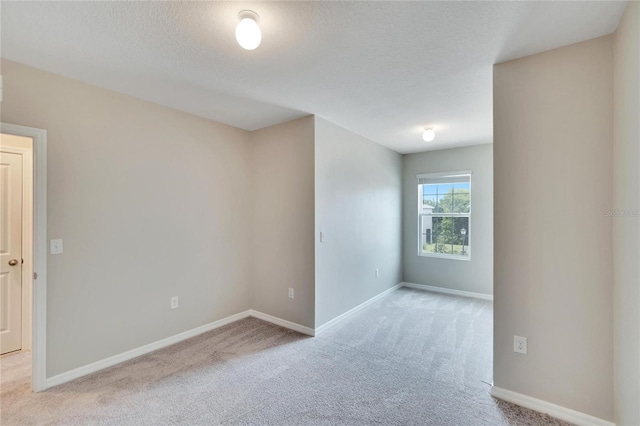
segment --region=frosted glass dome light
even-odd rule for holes
[[[435,138],[435,133],[433,129],[431,128],[426,128],[424,131],[422,136],[424,141],[426,142],[430,142],[434,140]]]
[[[254,50],[261,44],[261,31],[257,23],[259,19],[258,15],[254,12],[249,10],[244,10],[238,13],[240,20],[235,30],[236,39],[241,47],[247,50]]]

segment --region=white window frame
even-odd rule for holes
[[[418,192],[417,231],[417,253],[419,257],[428,257],[455,260],[471,261],[471,233],[472,193],[472,170],[465,170],[463,171],[428,173],[423,173],[416,176],[417,185],[415,190]],[[444,213],[426,214],[422,213],[423,206],[422,203],[423,195],[421,189],[420,179],[434,179],[452,177],[458,176],[469,176],[469,189],[470,207],[468,213]],[[423,251],[422,240],[422,235],[423,231],[422,227],[423,217],[468,217],[467,244],[468,255],[464,256],[451,254],[437,253],[430,253]]]

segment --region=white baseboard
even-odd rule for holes
[[[322,332],[323,332],[356,313],[370,304],[374,302],[380,298],[385,296],[401,287],[404,283],[399,283],[368,300],[340,315],[325,323],[319,327],[315,329],[315,334],[317,335]]]
[[[402,286],[406,287],[411,288],[435,292],[458,296],[474,298],[484,300],[493,301],[493,295],[458,290],[420,284],[411,283],[407,282],[402,282]]]
[[[296,331],[303,334],[311,336],[315,336],[315,332],[313,328],[308,327],[289,321],[258,311],[254,310],[250,310],[250,316],[254,317],[273,324],[289,329]]]
[[[491,389],[491,396],[503,400],[540,412],[548,414],[553,417],[581,426],[616,426],[611,422],[583,413],[528,396],[501,388],[493,386]]]
[[[247,310],[222,319],[175,335],[92,363],[74,369],[46,379],[44,389],[59,385],[96,372],[132,359],[163,348],[198,335],[251,316],[307,335],[314,336],[314,330],[310,328],[254,310]]]
[[[245,311],[222,319],[169,337],[95,362],[86,365],[57,375],[46,379],[45,384],[45,389],[62,384],[81,377],[118,364],[171,345],[228,324],[251,316],[251,310]]]

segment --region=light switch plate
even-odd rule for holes
[[[54,239],[50,240],[50,254],[53,255],[62,254],[63,252],[63,240],[61,239]]]

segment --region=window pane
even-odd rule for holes
[[[438,184],[423,184],[421,189],[422,197],[422,204],[430,206],[436,208],[440,197],[438,195]]]
[[[469,256],[469,218],[463,217],[435,217],[423,216],[421,226],[421,236],[422,252],[429,253],[445,254],[461,256]]]
[[[452,251],[450,238],[446,234],[450,234],[449,230],[451,223],[451,218],[443,217],[432,217],[433,225],[432,243],[430,247],[430,253],[451,254]]]
[[[438,197],[435,195],[428,194],[430,195],[423,195],[422,198],[422,204],[424,205],[428,205],[434,207],[438,206],[437,205]]]
[[[423,195],[423,205],[428,205],[433,207],[433,213],[440,213],[445,212],[447,207],[450,203],[450,199],[446,195],[438,194],[429,194],[427,195]]]
[[[453,212],[453,190],[451,187],[448,193],[442,193],[438,194],[437,199],[438,203],[435,209],[434,208],[434,213],[449,213]]]
[[[453,213],[470,213],[470,194],[465,190],[457,190],[453,196]]]
[[[425,194],[435,194],[439,191],[437,189],[438,185],[434,184],[425,184],[423,185],[422,186],[422,193]]]
[[[433,218],[429,216],[423,216],[421,219],[421,243],[422,251],[430,253],[434,253],[435,247],[435,235],[433,227],[433,220],[438,218]]]
[[[442,254],[452,254],[452,245],[450,244],[438,244],[438,252]]]
[[[432,214],[434,211],[435,210],[433,206],[428,203],[423,203],[425,204],[422,204],[420,213],[423,214]]]
[[[469,223],[469,218],[465,217],[457,217],[452,219],[452,228],[453,236],[452,234],[453,250],[453,254],[463,256],[468,256],[470,248],[468,243],[469,243],[470,234]]]
[[[446,184],[438,184],[437,186],[438,190],[437,191],[438,194],[445,194],[450,193],[453,189],[454,184],[448,183]]]

